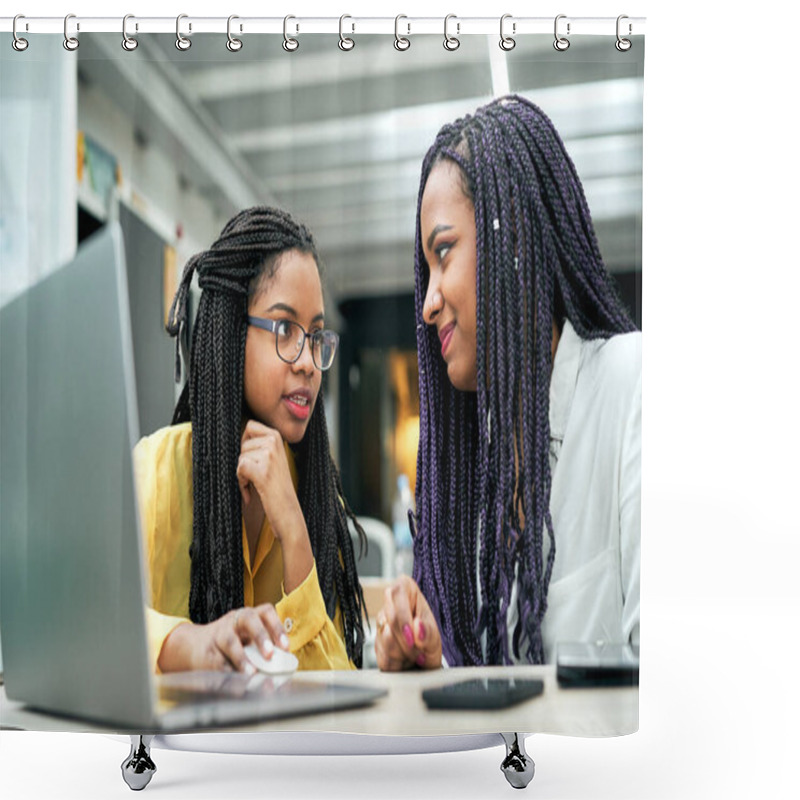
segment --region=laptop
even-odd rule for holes
[[[286,678],[230,673],[182,673],[156,677],[151,671],[145,625],[145,604],[148,594],[131,453],[139,437],[132,337],[122,234],[118,224],[110,223],[82,244],[75,259],[37,283],[0,310],[0,628],[7,698],[55,714],[82,718],[138,733],[185,730],[363,706],[387,693],[381,689],[302,680],[302,673]]]

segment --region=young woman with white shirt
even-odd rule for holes
[[[378,620],[376,648],[380,668],[387,670],[454,665],[552,662],[557,641],[639,641],[641,339],[603,263],[580,180],[555,128],[540,108],[522,97],[503,97],[442,128],[423,163],[417,219],[415,299],[420,380],[420,420],[413,578],[402,577],[388,590]]]

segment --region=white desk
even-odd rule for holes
[[[363,684],[387,689],[389,694],[368,707],[302,716],[219,729],[232,732],[307,731],[364,734],[383,736],[433,736],[494,733],[505,731],[559,734],[588,737],[619,736],[638,730],[638,688],[561,689],[557,684],[554,666],[459,668],[398,673],[382,673],[376,670],[296,673],[302,679],[322,683]],[[503,711],[431,711],[426,708],[421,695],[423,689],[470,678],[500,676],[539,678],[545,683],[544,694]],[[27,708],[7,700],[4,686],[0,702],[1,727],[43,731],[103,732],[122,732],[117,729],[71,718],[57,717]]]

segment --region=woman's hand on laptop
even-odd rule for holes
[[[376,653],[379,669],[386,671],[398,671],[417,667],[432,669],[441,667],[442,659],[441,635],[438,626],[427,601],[415,581],[404,575],[397,579],[385,592],[384,604],[377,617]]]
[[[184,623],[178,626],[171,632],[163,644],[157,665],[163,672],[197,670],[241,671],[250,674],[254,673],[255,669],[245,654],[244,647],[254,642],[268,661],[275,646],[288,651],[289,641],[277,612],[272,604],[264,604],[256,607],[244,607],[230,611],[215,621],[207,624]]]

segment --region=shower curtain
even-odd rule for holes
[[[398,19],[395,36],[362,34],[342,19],[339,35],[304,33],[302,23],[287,19],[284,36],[247,34],[231,19],[229,35],[189,32],[137,34],[132,19],[126,32],[139,42],[135,48],[120,47],[121,33],[75,31],[80,47],[67,51],[63,35],[31,36],[28,50],[16,52],[7,33],[2,36],[2,119],[0,251],[3,305],[72,257],[80,243],[110,221],[118,220],[124,232],[141,432],[145,436],[169,424],[181,386],[174,383],[175,345],[163,327],[184,264],[193,254],[208,248],[234,213],[254,205],[277,205],[305,223],[314,235],[323,265],[326,323],[340,334],[340,352],[323,385],[331,448],[348,502],[372,532],[370,552],[358,563],[372,624],[364,648],[364,668],[376,668],[376,623],[386,579],[411,569],[409,509],[417,479],[420,403],[414,308],[414,246],[420,171],[425,154],[442,126],[501,96],[514,93],[535,102],[554,122],[582,180],[604,262],[634,325],[641,330],[642,120],[645,37],[634,35],[630,49],[615,47],[615,35],[574,37],[556,21],[555,34],[514,35],[513,20],[499,34],[463,36],[456,17],[443,25],[443,36],[413,35]],[[632,733],[639,725],[635,708],[614,733]],[[536,717],[521,717],[518,730],[536,731]],[[593,733],[592,723],[576,720],[573,733]],[[195,311],[200,291],[193,286],[189,309]]]

